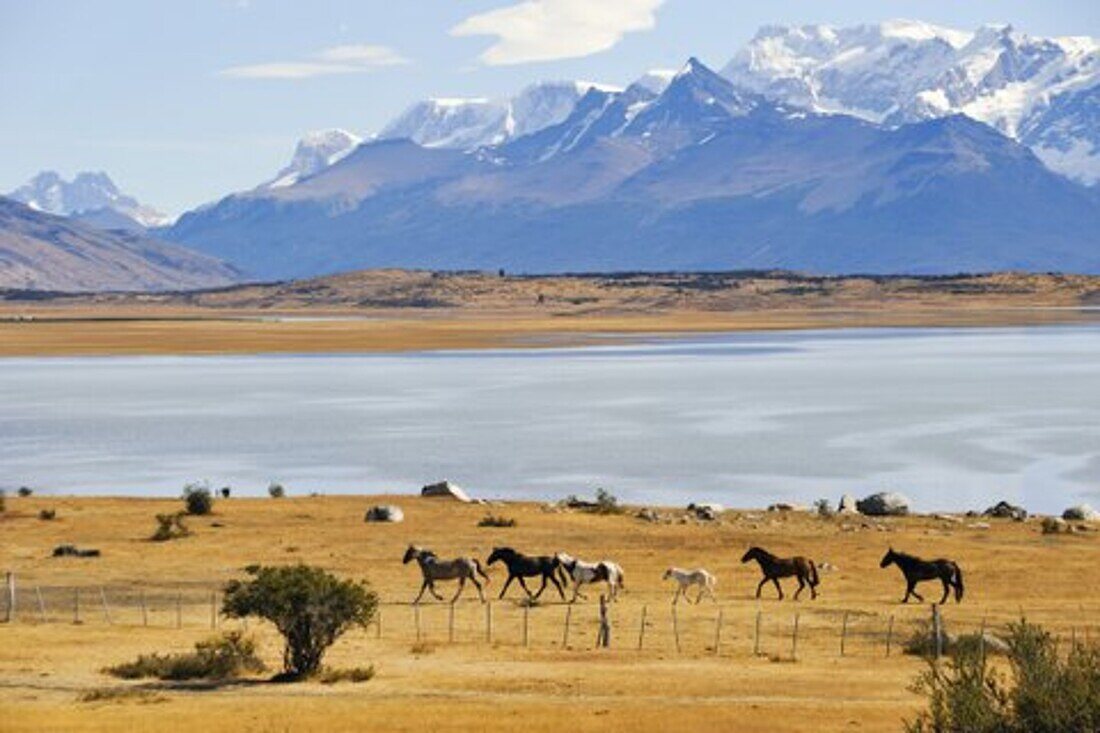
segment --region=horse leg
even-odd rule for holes
[[[428,588],[430,593],[438,600],[442,601],[445,599],[436,591],[434,584],[434,580],[429,580]]]
[[[466,580],[465,575],[459,578],[458,588],[451,600],[451,604],[455,603],[461,594],[464,588]]]
[[[784,595],[781,586],[777,578],[773,578],[771,579],[777,590],[778,594],[778,599],[783,601]]]
[[[804,580],[803,576],[799,575],[798,580],[799,585],[793,597],[793,599],[797,601],[801,593],[804,589],[806,584]]]
[[[505,583],[497,599],[503,599],[504,596],[509,586],[515,577],[510,574]]]
[[[484,604],[485,599],[481,585],[475,577],[471,574],[470,579],[474,584],[479,596],[480,601]]]
[[[555,578],[552,572],[548,575],[543,575],[543,587],[545,587],[546,581],[548,577],[550,581],[554,586],[559,594],[560,600],[565,601],[565,595],[562,587],[556,577]]]
[[[766,577],[760,581],[756,590],[756,597],[758,600],[761,596],[763,586],[770,580]]]
[[[940,606],[941,605],[945,604],[948,599],[951,587],[949,580],[946,578],[940,578],[943,586],[943,594],[940,602]]]
[[[528,595],[529,599],[533,598],[536,599],[540,596],[546,585],[545,577],[544,576],[542,585],[537,593],[532,595],[531,591],[529,589],[526,585],[525,580],[523,576],[519,576],[519,581],[521,585]]]
[[[413,601],[413,605],[419,604],[422,597],[425,591],[429,585],[429,579],[424,579],[419,593]]]
[[[674,596],[672,601],[672,605],[676,605],[680,597],[684,592],[684,586],[680,584]]]

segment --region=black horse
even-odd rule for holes
[[[801,556],[789,558],[780,558],[759,547],[751,547],[741,559],[743,564],[753,560],[757,561],[764,576],[756,589],[756,597],[760,598],[762,589],[766,583],[770,581],[775,585],[780,601],[784,597],[782,589],[778,581],[779,578],[796,576],[799,586],[793,597],[796,601],[804,588],[809,585],[812,599],[816,599],[818,595],[816,589],[820,581],[816,567],[812,560]]]
[[[513,580],[517,578],[529,598],[537,599],[545,589],[548,581],[554,585],[563,601],[565,599],[564,592],[555,575],[560,570],[560,560],[554,556],[526,556],[509,547],[493,548],[487,560],[487,565],[491,566],[498,561],[502,561],[508,569],[508,577],[498,597],[502,598]],[[538,591],[532,594],[525,582],[525,577],[542,576],[542,583]]]
[[[961,602],[964,592],[962,571],[956,562],[945,559],[938,559],[927,561],[905,553],[896,552],[891,547],[880,562],[880,568],[886,568],[891,564],[895,564],[903,571],[907,584],[906,593],[901,602],[906,604],[912,595],[919,601],[924,602],[923,597],[916,592],[915,587],[919,582],[938,579],[943,583],[943,595],[940,601],[941,605],[947,601],[953,587],[956,603]]]

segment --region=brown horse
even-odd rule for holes
[[[920,582],[939,579],[943,586],[943,595],[940,601],[941,605],[947,601],[952,588],[954,589],[956,602],[961,602],[964,592],[962,572],[957,563],[946,559],[938,559],[927,561],[905,553],[896,552],[891,547],[880,562],[880,568],[886,568],[891,564],[895,564],[902,570],[908,587],[901,603],[907,603],[911,595],[923,603],[923,597],[916,592],[915,586]]]
[[[743,564],[755,559],[758,563],[764,576],[757,588],[755,597],[760,598],[763,586],[770,581],[775,585],[780,601],[785,597],[778,580],[780,578],[796,576],[800,585],[794,596],[796,601],[805,587],[809,585],[812,599],[816,599],[817,594],[816,588],[820,581],[816,567],[812,560],[801,556],[789,558],[779,558],[760,547],[751,547],[744,555],[741,560]]]

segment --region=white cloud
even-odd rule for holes
[[[265,63],[230,67],[219,71],[219,75],[233,78],[254,79],[301,79],[319,76],[362,73],[376,68],[406,64],[410,61],[389,47],[363,44],[337,46],[322,50],[312,55],[308,60]]]
[[[452,36],[495,36],[496,40],[480,57],[482,62],[489,65],[502,65],[583,57],[611,48],[621,41],[625,33],[649,30],[656,26],[655,13],[664,0],[526,0],[513,5],[469,17],[450,30]]]

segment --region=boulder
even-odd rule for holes
[[[1015,521],[1023,521],[1027,519],[1028,513],[1024,508],[1014,505],[1002,500],[995,505],[988,508],[983,512],[983,516],[999,518],[1011,519]]]
[[[859,513],[856,500],[854,496],[850,494],[844,494],[841,498],[838,507],[838,513],[843,514],[855,514]]]
[[[448,498],[465,503],[471,503],[472,499],[461,487],[446,480],[437,483],[424,486],[421,491],[421,497],[435,497]]]
[[[687,506],[688,511],[692,512],[697,519],[705,521],[715,521],[725,509],[722,505],[715,503],[692,503]]]
[[[772,512],[785,512],[808,511],[807,507],[799,504],[784,502],[779,502],[771,505],[767,508],[767,511]]]
[[[898,516],[907,515],[910,510],[910,500],[900,493],[892,492],[880,492],[871,495],[857,502],[857,508],[860,513],[870,516]]]
[[[1081,504],[1066,509],[1062,515],[1063,519],[1069,521],[1096,521],[1100,520],[1100,512],[1095,511],[1089,504]]]
[[[53,557],[99,557],[101,553],[98,549],[82,549],[70,544],[63,544],[54,548],[53,553]]]
[[[657,523],[663,520],[659,512],[651,508],[646,507],[639,510],[636,515],[637,518],[651,523]]]
[[[399,507],[395,505],[378,505],[372,507],[367,511],[364,522],[386,522],[395,523],[402,522],[404,518],[403,510]]]

